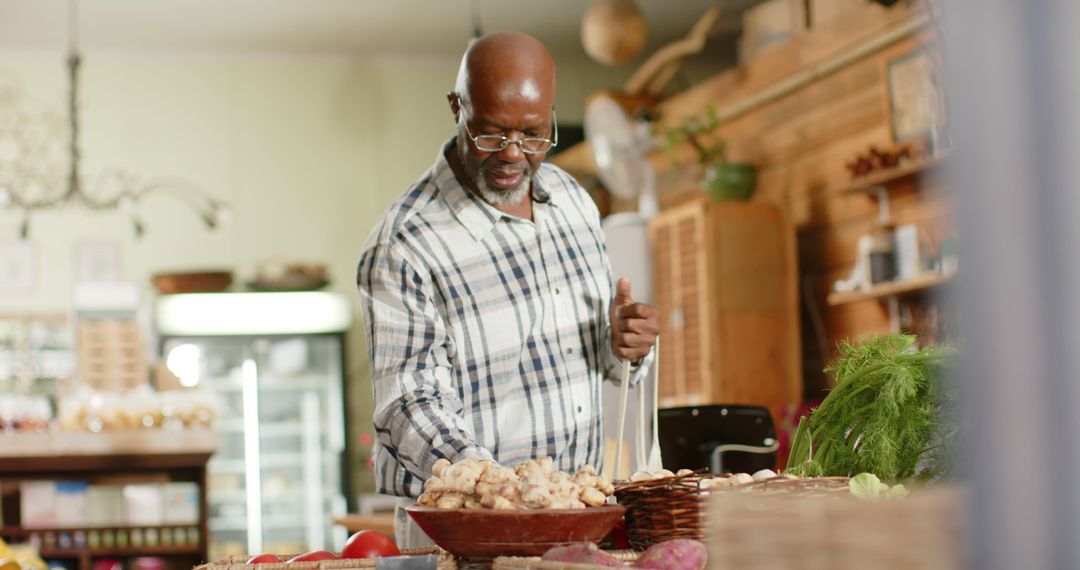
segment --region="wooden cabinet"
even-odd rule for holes
[[[114,433],[32,433],[0,434],[0,537],[10,543],[37,543],[42,559],[58,561],[75,570],[90,570],[97,559],[123,560],[125,569],[135,567],[134,560],[140,557],[161,557],[167,570],[190,568],[207,559],[207,540],[206,463],[217,446],[216,436],[210,431],[165,431],[148,430]],[[32,516],[23,509],[43,507],[35,499],[22,496],[33,488],[47,489],[54,483],[116,488],[126,496],[128,486],[139,487],[141,492],[170,485],[197,489],[195,516],[182,522],[161,520],[144,524],[112,521],[108,524],[95,523],[93,519],[105,510],[88,499],[74,511],[85,510],[80,523],[23,524]],[[132,505],[125,505],[118,515],[135,510]],[[162,510],[168,506],[162,495]]]
[[[802,388],[795,240],[793,227],[778,207],[762,203],[714,202],[702,199],[664,211],[649,223],[654,275],[654,301],[661,313],[661,363],[660,406],[665,407],[716,403],[764,405],[772,409],[782,405],[801,402]]]

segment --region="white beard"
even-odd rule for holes
[[[526,176],[516,185],[512,188],[505,190],[493,190],[489,185],[485,177],[482,174],[477,177],[477,187],[482,198],[488,203],[493,206],[512,204],[518,204],[525,198],[529,191],[531,186],[531,176]]]

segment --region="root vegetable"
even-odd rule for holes
[[[748,474],[744,473],[738,473],[730,476],[728,480],[731,486],[739,486],[751,483],[754,481],[753,477]]]
[[[450,467],[452,464],[450,461],[444,458],[439,458],[441,459],[436,460],[432,468],[432,474],[436,477],[441,477],[446,468]]]
[[[596,544],[585,542],[553,547],[542,555],[542,560],[546,561],[596,565],[606,567],[626,567],[623,563],[609,554],[599,549]]]
[[[706,489],[727,488],[731,487],[731,483],[730,478],[722,477],[714,477],[712,478],[707,478],[702,480],[700,484],[701,488]]]
[[[603,506],[606,502],[606,496],[600,491],[594,487],[583,487],[579,497],[583,503],[589,506]]]
[[[769,469],[764,469],[756,472],[752,475],[753,480],[760,481],[775,478],[777,477],[777,474],[773,471]]]
[[[424,492],[427,493],[439,494],[447,491],[448,489],[445,481],[442,477],[434,476],[424,483]]]
[[[549,472],[553,470],[553,459],[549,456],[542,456],[535,460],[538,465],[545,471]]]
[[[609,479],[596,473],[595,467],[586,466],[573,475],[553,468],[553,460],[549,456],[523,462],[512,468],[502,466],[490,461],[463,460],[452,464],[443,460],[436,461],[432,476],[424,483],[424,492],[417,501],[418,505],[440,508],[494,508],[505,509],[536,508],[585,508],[586,504],[590,506],[603,506],[615,489]]]
[[[600,475],[597,482],[596,487],[599,490],[607,496],[611,496],[614,492],[614,486],[610,480],[606,476]]]
[[[439,508],[454,509],[464,507],[464,497],[462,494],[454,492],[448,492],[439,497],[435,506]]]
[[[521,496],[522,503],[529,508],[547,508],[551,506],[553,498],[548,487],[541,485],[528,485],[526,489]]]
[[[504,497],[496,495],[489,495],[484,497],[480,500],[480,504],[485,508],[497,510],[513,510],[517,508],[517,505]]]
[[[653,570],[701,570],[705,568],[707,556],[705,545],[698,541],[689,539],[675,539],[651,545],[634,563],[632,567]]]

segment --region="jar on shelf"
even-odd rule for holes
[[[892,281],[896,278],[897,267],[896,258],[895,233],[893,227],[881,223],[870,235],[870,244],[868,256],[868,264],[871,284],[875,284]]]

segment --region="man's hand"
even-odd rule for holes
[[[634,303],[631,296],[631,285],[629,279],[621,278],[617,281],[615,298],[612,304],[610,318],[612,333],[611,337],[612,349],[616,356],[631,362],[636,362],[648,354],[656,342],[657,336],[660,330],[659,313],[655,307],[640,303]]]

